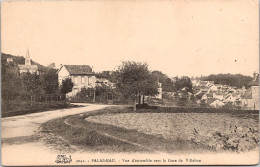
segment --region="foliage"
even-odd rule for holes
[[[88,101],[93,101],[94,95],[94,89],[92,88],[84,88],[86,87],[82,88],[81,89],[76,95],[76,98],[82,100],[80,101],[90,102]]]
[[[108,93],[110,93],[115,94],[115,93],[114,89],[112,89],[104,84],[103,84],[99,86],[94,87],[96,88],[95,89],[91,88],[81,88],[81,89],[72,100],[79,102],[93,102],[95,98],[95,101],[98,102],[107,102],[107,97]],[[95,93],[95,97],[94,96]]]
[[[63,80],[62,81],[62,82],[60,90],[62,94],[65,94],[71,92],[73,87],[73,83],[71,79],[72,78],[67,78]]]
[[[213,74],[211,75],[202,77],[199,79],[206,81],[214,81],[215,84],[219,84],[233,86],[240,88],[243,86],[246,86],[249,82],[253,80],[253,78],[249,76],[245,76],[240,74],[216,74],[218,75]]]
[[[57,92],[59,88],[58,77],[57,70],[53,69],[49,69],[45,75],[43,76],[44,80],[44,83],[43,88],[46,94],[49,95],[57,93]]]
[[[180,90],[184,88],[189,92],[192,92],[192,84],[190,78],[186,76],[184,76],[180,78],[176,77],[176,81],[175,86],[177,90]]]
[[[28,73],[24,73],[21,78],[22,82],[23,90],[24,88],[25,92],[31,96],[31,100],[34,95],[38,95],[40,94],[42,89],[41,88],[41,84],[42,82],[40,81],[40,77],[37,73],[33,73],[27,72]]]
[[[153,71],[152,73],[156,78],[162,85],[162,87],[163,91],[170,92],[176,91],[175,90],[174,84],[173,82],[171,78],[170,78],[165,74],[160,71]]]
[[[1,80],[2,78],[1,90],[2,98],[5,99],[12,99],[17,98],[22,94],[23,90],[20,78],[16,71],[10,66],[2,65],[1,71],[2,69],[2,73]]]
[[[135,98],[138,96],[145,95],[153,96],[159,93],[158,92],[157,90],[158,86],[154,76],[148,69],[148,65],[144,63],[126,61],[126,62],[121,63],[123,64],[118,68],[117,73],[117,86],[120,92],[121,93],[126,97],[131,98]]]
[[[6,101],[1,101],[2,111],[2,117],[6,117],[20,115],[31,113],[39,112],[43,111],[47,111],[51,109],[55,109],[66,108],[71,104],[64,102],[66,101],[58,101],[40,102],[33,102],[14,100],[4,100]]]

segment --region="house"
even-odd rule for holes
[[[206,93],[202,96],[201,100],[206,100],[206,101],[213,98],[213,94],[211,93]]]
[[[229,93],[225,95],[223,101],[223,102],[227,103],[231,103],[234,104],[235,100],[236,102],[237,97],[238,96],[233,93]]]
[[[204,93],[201,91],[200,91],[196,93],[195,96],[196,98],[201,99],[202,99],[202,98],[205,93]]]
[[[221,84],[215,84],[215,86],[219,89],[220,89],[224,86]]]
[[[216,85],[212,85],[209,89],[210,89],[210,91],[214,92],[218,91],[218,87]]]
[[[109,86],[109,80],[102,78],[96,78],[96,86],[100,86],[104,85]]]
[[[224,96],[223,98],[223,93],[219,92],[215,92],[214,94],[213,92],[213,98],[220,100],[223,100]]]
[[[18,65],[19,72],[20,74],[29,72],[31,73],[35,73],[39,74],[39,70],[37,65],[32,65],[32,62],[30,58],[29,50],[27,50],[25,60],[25,64],[23,65]]]
[[[199,86],[200,91],[204,92],[204,93],[208,91],[210,89],[204,84],[203,84]]]
[[[96,83],[95,81],[96,85],[96,86],[100,86],[104,85],[110,87],[111,88],[115,88],[115,84],[111,82],[107,79],[103,78],[96,78]]]
[[[190,81],[192,82],[192,87],[194,87],[199,86],[200,82],[201,81],[195,80]]]
[[[213,99],[215,98],[211,99],[208,101],[208,104],[212,107],[217,108],[221,107],[225,105],[225,103],[224,103],[218,99]]]
[[[91,67],[87,65],[62,65],[58,72],[58,77],[59,83],[61,86],[63,80],[70,77],[74,85],[72,91],[73,92],[68,93],[67,96],[75,96],[81,89],[82,88],[94,88],[96,85],[96,80],[95,73],[93,72]]]
[[[254,80],[248,83],[247,86],[248,87],[249,85],[249,87],[245,92],[243,96],[242,94],[242,107],[246,109],[250,109],[259,110],[259,74],[255,73],[254,74]]]

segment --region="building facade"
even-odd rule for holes
[[[96,85],[96,78],[94,72],[93,72],[91,67],[87,65],[62,65],[58,73],[59,84],[61,85],[63,80],[67,78],[71,78],[72,81],[74,86],[73,87],[72,92],[68,93],[67,96],[69,97],[74,96],[83,88],[94,88]]]

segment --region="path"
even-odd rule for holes
[[[82,113],[101,109],[107,107],[108,105],[85,104],[82,103],[74,105],[83,105],[83,107],[65,109],[49,111],[37,113],[27,114],[25,115],[2,118],[2,123],[1,127],[2,133],[1,132],[2,138],[2,164],[6,165],[10,164],[14,165],[27,164],[32,161],[37,159],[37,163],[41,164],[40,160],[44,160],[40,156],[47,156],[53,154],[49,148],[42,143],[38,141],[34,141],[33,136],[37,133],[39,128],[41,124],[53,119],[66,116],[78,114]]]

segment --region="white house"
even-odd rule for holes
[[[223,95],[224,94],[220,92],[216,92],[214,93],[213,94],[213,98],[217,99],[222,100],[224,99]]]
[[[71,78],[74,85],[72,92],[68,93],[67,96],[75,96],[77,92],[78,92],[82,89],[80,88],[94,88],[96,85],[96,78],[94,72],[93,72],[91,67],[87,65],[63,65],[58,72],[59,85],[60,84],[61,86],[63,80],[67,78]]]
[[[217,99],[212,99],[211,103],[210,101],[209,104],[210,106],[216,108],[224,106],[225,104],[221,101]]]
[[[214,92],[218,91],[218,87],[214,85],[212,85],[209,89],[213,92]]]

